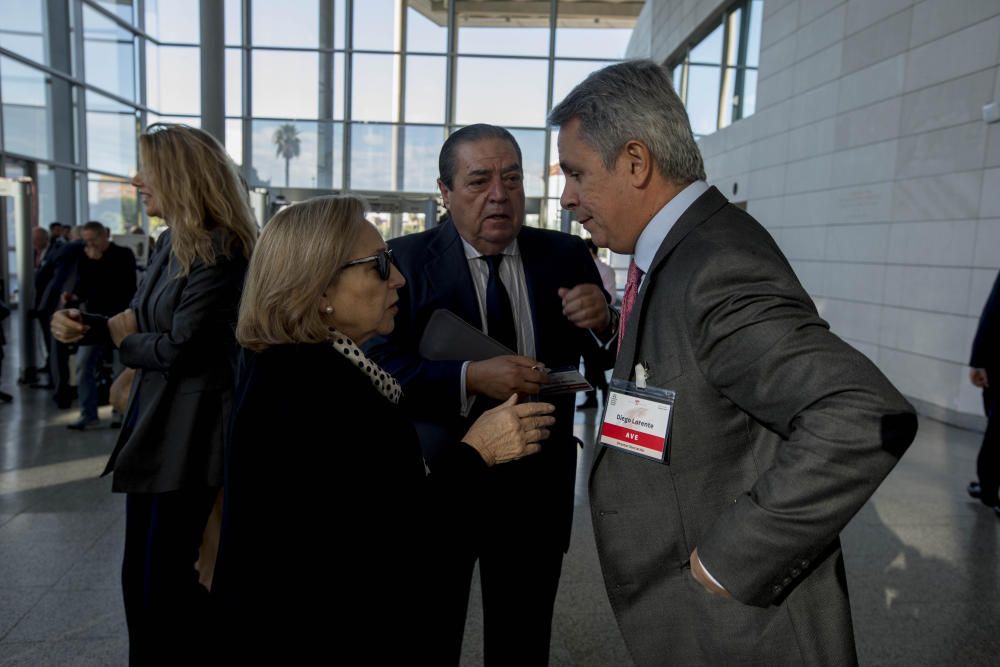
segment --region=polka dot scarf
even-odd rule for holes
[[[330,339],[335,349],[341,353],[367,375],[375,388],[392,403],[397,404],[402,394],[401,387],[397,380],[365,355],[350,338],[334,329],[330,329]]]

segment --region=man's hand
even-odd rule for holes
[[[559,288],[558,293],[562,301],[563,313],[575,326],[586,329],[590,329],[597,333],[603,332],[608,326],[610,322],[610,316],[608,304],[600,287],[592,283],[584,283],[571,288]]]
[[[504,355],[481,361],[469,363],[466,374],[466,390],[471,395],[484,395],[497,400],[504,400],[516,393],[520,395],[533,395],[538,393],[541,385],[548,382],[548,376],[541,370],[545,367],[541,362],[527,357],[512,355]]]
[[[50,329],[53,336],[56,340],[66,344],[72,344],[80,341],[89,329],[89,326],[82,323],[82,315],[80,310],[76,309],[57,310],[51,318]]]
[[[723,588],[714,583],[701,563],[698,554],[696,547],[690,557],[691,572],[694,579],[710,593],[731,599],[732,595]]]
[[[108,320],[108,327],[110,336],[115,347],[120,347],[122,340],[129,335],[137,333],[137,324],[134,312],[130,308],[114,316]]]
[[[973,385],[979,388],[989,388],[989,383],[986,369],[982,368],[972,368],[970,372],[970,380]]]

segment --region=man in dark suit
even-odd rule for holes
[[[605,425],[590,481],[592,515],[606,586],[623,636],[636,664],[749,664],[842,665],[856,662],[845,576],[838,534],[886,476],[916,434],[914,410],[869,360],[831,333],[773,240],[759,223],[705,183],[704,167],[683,105],[673,90],[666,70],[648,60],[616,64],[592,74],[550,113],[550,123],[560,126],[559,155],[566,182],[561,201],[591,233],[597,244],[633,256],[622,306],[623,333],[613,379],[674,392],[670,420],[664,424],[665,460],[643,457],[615,445]]]
[[[547,381],[545,368],[577,367],[583,350],[613,339],[617,317],[582,239],[557,232],[523,227],[525,203],[521,152],[511,133],[497,126],[472,125],[452,134],[441,149],[439,188],[451,218],[429,231],[389,241],[407,284],[401,290],[395,329],[388,339],[369,345],[369,354],[402,382],[405,405],[417,424],[426,461],[433,471],[440,449],[454,445],[477,415],[513,394],[535,395]],[[572,434],[575,395],[544,397],[556,405],[557,422],[538,455],[491,470],[483,507],[470,508],[475,524],[456,529],[455,541],[446,548],[441,598],[453,613],[439,623],[444,645],[433,648],[441,664],[458,662],[473,566],[479,561],[484,607],[486,665],[538,665],[547,663],[553,604],[571,526],[577,445]],[[432,313],[445,308],[518,353],[482,361],[422,359],[417,348]]]
[[[1000,438],[998,420],[1000,400],[996,384],[1000,379],[1000,355],[997,350],[1000,337],[1000,275],[999,273],[982,313],[972,349],[970,378],[973,385],[982,389],[985,413],[987,417],[987,426],[977,460],[977,471],[978,481],[970,483],[968,489],[969,494],[992,508],[1000,517],[1000,499],[997,494],[1000,483]]]

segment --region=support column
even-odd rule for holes
[[[201,29],[200,48],[201,92],[201,128],[225,145],[225,28],[224,15],[225,3],[215,0],[200,0],[200,25]]]

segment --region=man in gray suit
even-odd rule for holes
[[[840,665],[857,663],[839,533],[885,477],[914,438],[917,425],[913,409],[869,360],[830,332],[780,250],[762,226],[705,182],[704,167],[683,105],[674,92],[665,69],[647,60],[616,64],[592,74],[552,111],[549,122],[560,127],[559,154],[567,182],[561,199],[600,245],[633,257],[622,307],[623,335],[613,378],[674,392],[671,419],[660,435],[666,448],[659,459],[636,455],[625,447],[603,446],[597,454],[590,482],[593,522],[606,585],[623,636],[636,664],[751,664]]]

